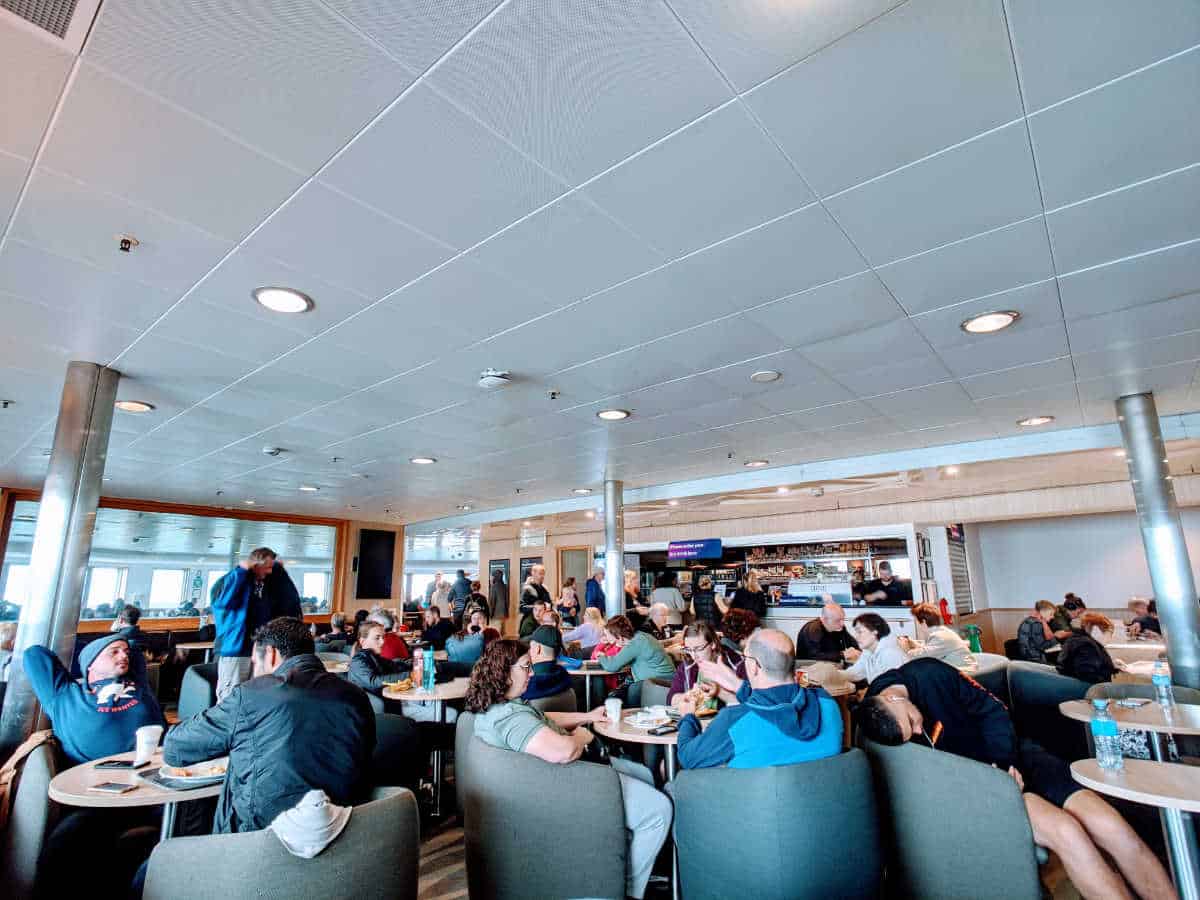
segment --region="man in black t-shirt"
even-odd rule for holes
[[[863,589],[864,598],[868,605],[898,606],[912,605],[913,600],[911,582],[907,580],[894,578],[889,562],[884,561],[879,564],[878,571],[879,577],[866,583]]]
[[[848,649],[857,649],[857,642],[845,629],[845,613],[840,605],[831,601],[823,606],[820,617],[805,624],[797,634],[796,645],[796,656],[800,659],[811,659],[841,664],[843,660],[843,652]]]

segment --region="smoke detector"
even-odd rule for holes
[[[286,452],[284,448],[268,445],[263,447],[261,452],[265,455],[276,457],[280,456],[282,453]]]
[[[510,372],[489,368],[480,373],[480,377],[477,383],[480,388],[486,390],[491,390],[501,388],[507,386],[511,383],[511,377]]]

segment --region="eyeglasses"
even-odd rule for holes
[[[511,667],[521,669],[527,671],[532,671],[532,666],[531,662],[527,661],[523,663],[518,662]]]
[[[699,646],[687,646],[686,644],[682,646],[682,651],[688,655],[694,655],[708,649],[713,645],[707,643]]]
[[[747,654],[743,654],[743,660],[747,662],[753,661],[761,670],[761,662],[755,658]]]

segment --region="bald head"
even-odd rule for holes
[[[780,684],[794,682],[795,658],[795,651],[793,642],[784,632],[774,629],[759,628],[750,636],[746,649],[746,655],[758,663],[753,673],[747,672],[752,686],[756,688],[770,687]]]
[[[835,602],[827,602],[822,608],[820,615],[821,621],[827,632],[835,633],[843,630],[845,626],[845,615],[841,606]]]

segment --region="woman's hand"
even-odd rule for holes
[[[586,714],[586,722],[591,723],[598,723],[607,722],[608,720],[606,708],[602,705]]]
[[[741,681],[733,670],[722,659],[715,661],[699,661],[698,665],[701,673],[707,680],[735,693],[739,689]]]
[[[696,710],[696,704],[689,694],[678,694],[673,700],[674,707],[683,715],[694,714]]]
[[[843,651],[843,655],[847,662],[853,664],[861,657],[861,650],[854,648],[848,648]]]

